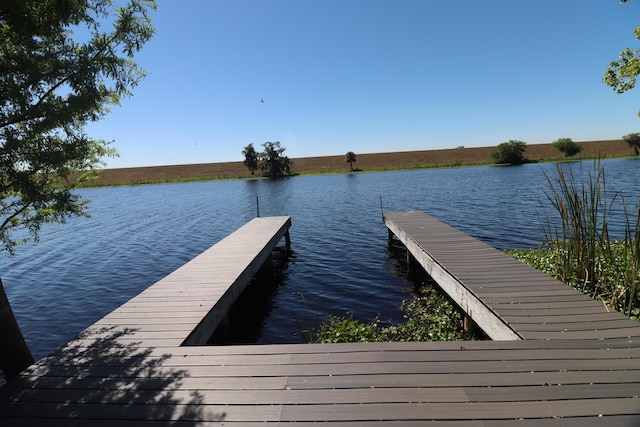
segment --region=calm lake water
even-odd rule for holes
[[[83,197],[90,200],[90,219],[76,218],[63,225],[45,226],[39,243],[20,246],[14,258],[1,253],[0,274],[24,335],[36,358],[42,357],[150,285],[176,269],[254,217],[258,197],[261,216],[291,215],[292,253],[285,257],[278,271],[280,286],[269,290],[254,320],[260,328],[245,339],[257,343],[299,342],[300,323],[313,324],[332,314],[351,312],[355,318],[367,319],[378,315],[399,319],[398,304],[410,295],[414,286],[403,277],[400,257],[387,245],[387,232],[381,220],[381,206],[386,211],[421,210],[499,249],[535,247],[545,239],[544,224],[539,217],[555,218],[544,193],[549,189],[544,173],[555,178],[556,164],[531,164],[515,167],[479,167],[300,177],[277,180],[246,180],[90,189],[80,191]],[[633,212],[640,201],[640,159],[604,160],[608,195],[620,192]],[[612,230],[622,230],[622,215],[612,215]],[[584,170],[593,172],[593,161],[581,164]],[[562,165],[579,173],[580,163]]]

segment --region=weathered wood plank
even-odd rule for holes
[[[465,373],[536,373],[564,371],[597,371],[603,368],[603,360],[556,360],[534,360],[504,361],[486,368],[483,362],[474,361],[464,362],[389,362],[338,364],[332,363],[308,365],[292,364],[237,366],[205,366],[201,365],[179,366],[167,366],[161,365],[154,367],[154,374],[163,377],[170,377],[179,371],[188,369],[190,378],[272,377],[297,376],[386,375]],[[31,370],[30,374],[42,377],[56,377],[65,378],[72,377],[93,378],[131,378],[135,380],[140,373],[136,370],[107,366],[80,367],[76,366],[48,366]],[[607,359],[606,368],[610,371],[629,371],[637,368],[637,361],[625,359]]]
[[[231,405],[253,403],[257,405],[278,404],[300,404],[379,403],[404,403],[408,401],[430,403],[477,402],[503,402],[524,401],[614,398],[630,398],[637,394],[640,383],[627,383],[623,384],[584,384],[540,387],[485,387],[451,388],[443,387],[344,389],[335,389],[331,394],[323,390],[225,390],[212,389],[198,390],[199,395],[207,402],[218,402]],[[88,394],[86,390],[65,388],[45,394],[37,390],[26,389],[12,400],[18,402],[64,403],[73,401],[81,403],[103,403],[107,401],[112,403],[145,404],[161,404],[163,397],[153,390],[117,391],[108,389],[96,390]],[[177,404],[187,404],[193,399],[193,390],[178,389],[171,392],[171,400]]]
[[[405,375],[399,374],[377,375],[308,376],[287,378],[287,387],[294,389],[331,389],[381,387],[385,388],[392,387],[495,387],[522,386],[560,386],[570,384],[612,384],[629,382],[640,383],[640,371],[611,371],[557,372],[476,373],[454,374],[415,374]],[[206,379],[192,379],[195,383],[201,380],[204,384]]]
[[[518,426],[525,427],[582,427],[586,425],[594,427],[630,427],[635,426],[638,420],[637,416],[617,415],[619,416],[605,416],[597,418],[589,418],[587,425],[584,417],[546,418],[507,420],[495,420],[491,419],[479,420],[457,420],[453,421],[431,420],[384,420],[350,421],[348,425],[354,427],[387,426],[391,424],[395,426],[406,427],[420,427],[424,426],[435,427],[508,427],[513,426],[515,421]],[[264,427],[268,422],[229,421],[197,421],[175,420],[171,421],[157,420],[118,420],[116,426],[121,427],[196,427],[221,426]],[[52,420],[48,423],[36,418],[11,420],[9,426],[14,427],[34,427],[85,426],[88,422],[84,420]],[[114,426],[114,421],[96,420],[91,420],[91,427],[110,427]],[[296,427],[313,427],[318,425],[316,421],[307,422],[295,421]],[[345,425],[345,421],[323,421],[323,425],[338,426]],[[278,426],[285,423],[277,421]]]
[[[46,403],[16,404],[9,407],[8,416],[38,416],[57,412],[60,418],[103,419],[147,420],[151,412],[155,420],[189,420],[196,421],[204,418],[221,422],[238,421],[288,422],[325,420],[332,421],[374,421],[388,419],[391,412],[396,420],[409,420],[424,419],[456,421],[460,419],[481,418],[513,420],[517,418],[553,418],[618,415],[622,414],[635,415],[638,408],[638,402],[633,399],[591,399],[585,400],[575,399],[568,401],[554,401],[491,403],[414,403],[340,404],[280,405],[276,404],[264,405],[186,405],[167,403],[161,406],[149,405],[110,405],[100,404],[66,405],[62,406]]]
[[[371,421],[388,419],[388,413],[393,413],[396,419],[405,419],[409,420],[422,419],[442,420],[477,419],[503,419],[514,420],[518,418],[554,418],[617,415],[621,414],[636,415],[638,408],[638,401],[634,399],[609,399],[581,400],[576,399],[568,401],[513,402],[507,403],[480,403],[452,404],[442,403],[435,404],[425,403],[370,405],[333,405],[329,408],[321,405],[308,405],[303,407],[286,405],[282,407],[282,421],[312,421],[320,418],[335,421]]]

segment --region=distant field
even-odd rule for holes
[[[195,181],[246,178],[251,176],[240,160],[239,162],[211,163],[130,168],[106,169],[100,172],[99,178],[93,184],[101,186],[160,183],[165,182]],[[496,147],[481,147],[479,148],[457,148],[451,149],[363,154],[356,153],[357,160],[353,167],[363,171],[372,171],[477,165],[493,163],[489,153]],[[349,165],[343,155],[303,158],[293,158],[293,173],[300,174],[349,173]],[[583,147],[582,158],[594,158],[599,156],[603,158],[622,157],[633,155],[632,150],[621,140],[579,142]],[[546,161],[563,160],[563,155],[552,148],[551,144],[528,145],[524,156],[531,161]]]

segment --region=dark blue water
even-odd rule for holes
[[[63,225],[51,225],[43,229],[41,243],[22,245],[11,259],[4,251],[0,255],[0,274],[25,337],[36,358],[42,357],[126,301],[238,228],[256,215],[256,196],[262,216],[292,215],[292,253],[284,270],[281,288],[272,292],[265,316],[257,320],[264,325],[255,342],[299,342],[299,322],[320,321],[329,314],[353,313],[355,318],[366,319],[379,315],[394,318],[400,316],[398,305],[412,292],[412,285],[398,275],[398,262],[388,248],[386,230],[381,220],[381,206],[386,211],[422,210],[497,248],[535,247],[545,239],[545,225],[538,217],[554,216],[545,195],[548,185],[544,174],[555,176],[555,164],[530,164],[517,167],[482,167],[299,177],[279,180],[249,180],[91,189],[80,191],[83,197],[92,201],[89,207],[90,218],[76,218]],[[605,160],[608,194],[622,193],[633,211],[640,200],[640,159]],[[613,230],[622,226],[622,216],[613,214]],[[581,167],[592,172],[592,162],[587,162]]]

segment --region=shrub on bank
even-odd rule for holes
[[[566,157],[570,157],[579,154],[582,150],[582,146],[574,141],[570,138],[560,138],[552,143],[553,148],[563,153]]]
[[[510,140],[510,141],[499,144],[495,150],[491,151],[490,155],[494,159],[496,164],[505,164],[518,165],[524,163],[524,153],[526,149],[526,142],[515,140]]]

